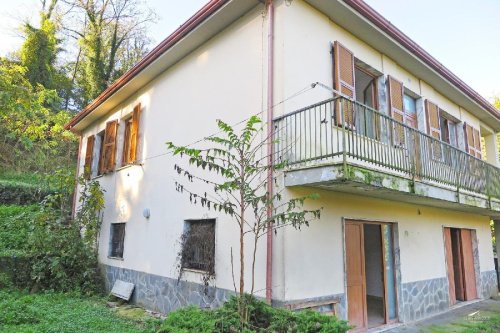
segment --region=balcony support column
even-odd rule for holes
[[[500,167],[499,154],[499,149],[498,142],[496,134],[493,133],[486,136],[484,136],[485,148],[486,152],[487,162],[497,167]]]

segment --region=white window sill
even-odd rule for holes
[[[122,257],[117,257],[109,256],[106,258],[110,259],[122,261],[124,261],[124,258]]]
[[[182,271],[187,272],[195,273],[200,274],[211,274],[208,271],[204,270],[188,268],[182,268]]]
[[[135,163],[131,163],[121,166],[120,167],[115,169],[116,172],[136,166],[143,166],[143,163],[139,162],[133,162]]]

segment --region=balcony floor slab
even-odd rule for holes
[[[431,183],[370,169],[365,166],[357,166],[349,163],[346,168],[341,164],[290,170],[285,173],[285,186],[289,187],[298,186],[305,186],[378,198],[396,201],[474,213],[497,218],[500,217],[500,200],[469,192],[465,192],[443,184]]]

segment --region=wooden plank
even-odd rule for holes
[[[356,326],[356,330],[366,328],[367,324],[366,286],[364,249],[363,224],[359,223],[354,223],[348,222],[345,226],[346,258],[347,288],[348,310],[348,319],[351,325]]]
[[[477,298],[476,281],[474,265],[474,261],[472,245],[472,235],[471,230],[467,229],[461,229],[460,231],[462,251],[463,262],[463,266],[465,290],[465,300],[472,300]]]
[[[452,246],[453,260],[454,278],[455,286],[455,291],[456,299],[461,301],[465,301],[465,289],[464,284],[463,263],[463,259],[461,245],[460,229],[451,229]]]
[[[449,287],[449,291],[450,305],[456,304],[455,280],[453,266],[452,242],[451,237],[451,232],[450,228],[444,227],[444,237],[445,249],[446,259],[447,271]]]

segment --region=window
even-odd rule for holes
[[[417,114],[416,99],[405,91],[403,98],[404,109],[405,117],[405,124],[414,128],[417,128]]]
[[[458,147],[457,134],[457,121],[453,120],[450,115],[447,114],[447,113],[440,109],[440,123],[442,139],[445,142],[453,146],[454,147]]]
[[[139,128],[139,123],[141,108],[140,103],[133,108],[132,116],[125,120],[124,121],[125,128],[124,131],[124,138],[122,156],[122,165],[133,164],[137,159],[138,136]]]
[[[193,269],[206,271],[212,273],[214,272],[215,256],[215,219],[205,219],[201,220],[185,220],[185,231],[183,236],[182,259],[181,265],[183,269]]]
[[[102,168],[101,163],[102,165],[102,159],[101,157],[103,153],[103,144],[105,135],[105,131],[102,131],[96,135],[96,139],[97,157],[96,162],[97,160],[97,165],[92,165],[93,174],[97,175],[101,175],[102,173]]]
[[[84,176],[88,181],[91,177],[92,171],[92,164],[94,151],[95,137],[96,136],[92,135],[88,137],[87,136],[86,146],[86,150],[84,168]]]
[[[113,258],[123,258],[124,247],[125,229],[125,223],[112,223],[111,226],[111,236],[109,256]]]

